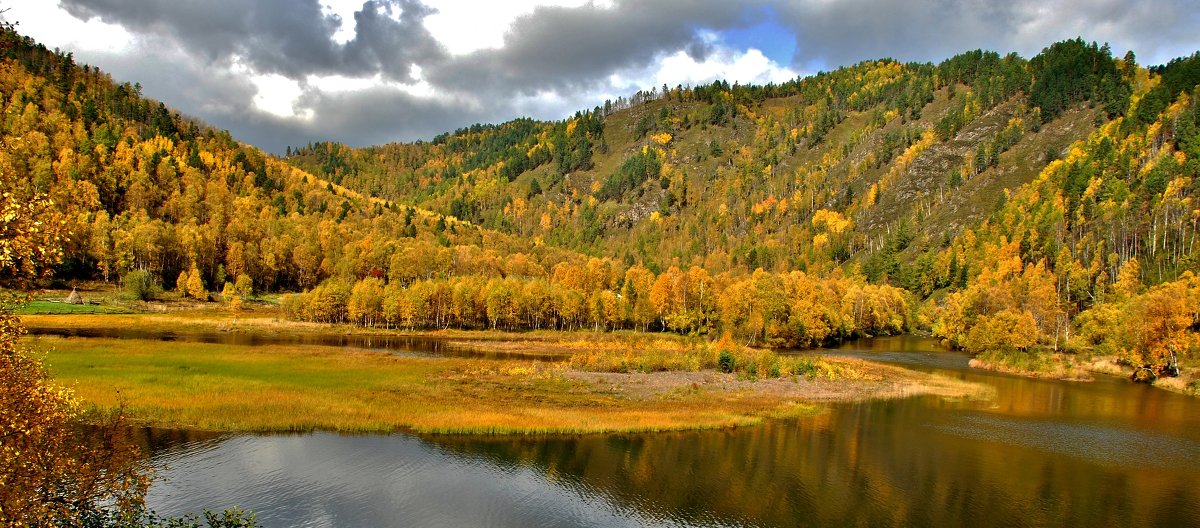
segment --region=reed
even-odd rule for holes
[[[1093,379],[1088,371],[1090,367],[1081,362],[1075,354],[1037,350],[1022,351],[1008,349],[987,350],[975,356],[970,363],[972,367],[1033,377],[1081,381],[1087,381]]]

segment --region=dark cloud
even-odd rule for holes
[[[818,64],[828,69],[865,60],[887,57],[903,60],[936,61],[958,52],[978,48],[1003,50],[1019,19],[1015,2],[994,2],[987,0],[952,1],[900,0],[883,3],[864,0],[848,0],[837,2],[813,2],[781,3],[778,8],[782,24],[793,29],[797,40],[794,63],[806,65]]]
[[[464,106],[419,99],[405,93],[385,88],[372,88],[364,91],[329,94],[314,93],[304,102],[319,118],[309,121],[289,119],[259,112],[246,112],[223,114],[212,119],[213,124],[236,131],[238,138],[272,152],[283,152],[286,146],[299,146],[315,141],[335,140],[357,146],[377,145],[396,141],[400,139],[411,140],[431,137],[446,130],[448,123],[466,124],[493,119],[497,116],[479,114]]]
[[[445,57],[445,51],[423,25],[423,19],[433,12],[416,0],[402,0],[389,3],[374,1],[365,2],[361,10],[354,14],[356,25],[356,37],[344,46],[345,64],[350,67],[342,73],[359,75],[379,72],[386,78],[407,82],[415,80],[411,75],[413,65],[419,65],[442,61]],[[394,19],[391,15],[394,10],[399,10],[399,20]]]
[[[1162,64],[1173,58],[1190,54],[1200,50],[1200,10],[1193,0],[1157,0],[1134,2],[1119,0],[1065,0],[1054,6],[1042,6],[1037,17],[1029,17],[1013,49],[1032,55],[1053,41],[1080,36],[1086,39],[1110,43],[1115,51],[1134,50],[1142,63],[1149,64]]]
[[[578,8],[543,7],[515,21],[501,48],[481,50],[445,64],[430,72],[430,80],[437,84],[467,90],[485,87],[528,94],[546,90],[576,90],[588,87],[617,71],[643,68],[664,53],[685,49],[703,56],[708,48],[697,34],[697,29],[744,23],[745,4],[733,2],[645,2],[627,1],[610,8],[600,8],[590,5]]]
[[[1111,43],[1116,50],[1135,49],[1140,56],[1159,62],[1196,50],[1200,13],[1191,0],[1149,0],[1138,2],[1119,0],[1021,0],[1009,2],[995,2],[988,0],[900,0],[883,3],[867,0],[844,0],[836,2],[780,2],[777,7],[783,23],[793,29],[797,37],[796,64],[831,68],[880,57],[935,62],[966,50],[981,48],[1004,52],[1015,51],[1029,58],[1054,41],[1081,36],[1085,39]]]
[[[62,0],[62,6],[72,15],[85,20],[93,18],[122,26],[134,33],[175,42],[180,48],[210,62],[228,63],[236,57],[259,73],[275,73],[299,80],[311,74],[324,75],[370,76],[376,73],[398,80],[410,80],[411,65],[437,60],[446,53],[423,26],[423,18],[432,12],[416,0],[367,0],[355,15],[356,37],[343,45],[335,41],[333,35],[345,21],[334,15],[326,15],[317,0],[174,0],[170,1]],[[398,21],[392,17],[393,13],[399,13]]]

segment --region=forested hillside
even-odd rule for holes
[[[288,162],[358,189],[453,215],[496,230],[614,259],[655,273],[694,266],[715,276],[746,277],[757,269],[778,273],[800,270],[819,276],[835,272],[905,289],[925,304],[918,321],[956,344],[978,350],[1001,346],[1100,347],[1140,360],[1162,355],[1164,334],[1174,335],[1173,350],[1187,350],[1197,310],[1195,301],[1168,308],[1179,314],[1169,328],[1147,328],[1150,297],[1171,287],[1192,292],[1187,271],[1195,269],[1195,151],[1196,55],[1152,68],[1139,67],[1133,53],[1114,59],[1107,47],[1077,39],[1053,44],[1031,59],[982,51],[966,52],[935,65],[872,61],[774,86],[663,86],[549,124],[520,120],[495,126],[476,125],[421,143],[353,149],[333,143],[312,144],[289,152]],[[1127,313],[1121,332],[1095,333],[1112,325],[1094,318]],[[771,313],[764,336],[782,335],[784,325]]]
[[[15,207],[34,196],[45,195],[54,201],[59,217],[45,220],[65,237],[64,264],[55,271],[56,278],[120,281],[137,271],[139,279],[172,290],[180,274],[195,275],[204,286],[196,291],[197,298],[245,275],[257,291],[293,291],[311,288],[330,277],[386,276],[395,256],[411,245],[447,247],[472,256],[458,261],[455,266],[492,265],[518,254],[553,263],[579,256],[467,225],[431,212],[367,196],[286,165],[274,157],[140,95],[140,86],[117,82],[93,67],[75,65],[70,54],[53,52],[9,30],[0,36],[0,92],[3,96],[3,147],[0,151],[0,169],[21,175],[21,187],[6,190],[6,207]]]
[[[1200,310],[1195,240],[1200,111],[1196,107],[1200,55],[1149,68],[1080,39],[1054,43],[1032,59],[973,50],[935,64],[871,61],[777,85],[661,86],[550,123],[523,118],[497,125],[475,125],[422,142],[355,149],[331,141],[290,148],[282,161],[140,96],[139,90],[7,31],[0,74],[4,116],[0,168],[24,175],[25,188],[11,190],[10,203],[44,192],[56,202],[67,246],[58,279],[140,280],[204,297],[228,281],[263,291],[313,291],[285,299],[284,310],[297,319],[409,328],[629,328],[730,335],[757,344],[800,346],[828,344],[850,336],[925,328],[968,350],[1038,347],[1104,350],[1139,362],[1194,349]]]
[[[137,85],[119,84],[93,68],[75,65],[70,55],[50,51],[10,31],[3,33],[0,91],[5,97],[0,169],[20,175],[18,188],[5,190],[5,214],[23,214],[22,204],[44,196],[57,205],[54,217],[39,219],[66,242],[54,279],[120,281],[127,292],[151,299],[166,289],[204,301],[217,290],[243,297],[253,291],[313,291],[284,300],[288,315],[313,321],[428,328],[582,328],[650,327],[706,333],[718,322],[719,292],[752,279],[711,275],[701,267],[673,268],[658,274],[605,257],[590,257],[530,238],[499,233],[444,215],[362,194],[332,181],[304,172],[140,96]],[[906,326],[908,311],[898,289],[866,285],[861,278],[811,278],[795,273],[753,276],[777,286],[802,287],[812,322],[791,332],[787,344],[819,344],[865,333],[899,332]],[[554,162],[586,166],[592,132],[571,124],[549,126],[531,123],[542,135],[563,134],[553,156],[580,159]],[[752,340],[763,336],[764,317],[756,312],[744,322],[725,326]],[[794,303],[790,296],[777,299],[790,312]],[[727,311],[756,309],[750,304]]]

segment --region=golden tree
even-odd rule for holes
[[[120,415],[113,416],[113,423],[85,435],[77,425],[80,407],[70,391],[51,382],[41,361],[18,343],[23,330],[19,319],[0,306],[0,524],[7,526],[76,526],[115,515],[131,515],[140,510],[149,481],[148,474],[138,462],[137,451],[120,424]],[[9,171],[0,171],[0,188],[5,189],[0,204],[0,279],[23,289],[59,259],[64,236],[62,219],[49,198],[31,191],[26,180]]]

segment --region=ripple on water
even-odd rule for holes
[[[162,454],[153,460],[161,472],[147,499],[151,508],[162,514],[177,515],[204,507],[221,508],[236,505],[254,510],[265,526],[547,526],[728,526],[715,517],[680,519],[651,504],[618,504],[604,492],[569,478],[555,479],[538,468],[520,465],[498,464],[485,457],[452,453],[407,435],[353,436],[318,433],[310,435],[233,437],[214,445],[198,446]]]
[[[1148,466],[1171,469],[1197,468],[1200,457],[1200,443],[1184,438],[1141,430],[1092,424],[1029,420],[978,413],[961,413],[948,423],[930,426],[939,431],[970,439],[1026,447],[1084,459],[1106,465],[1135,468]]]

